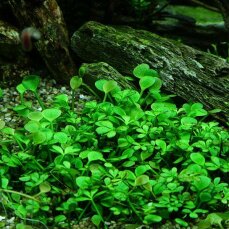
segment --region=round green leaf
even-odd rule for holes
[[[22,85],[28,90],[30,90],[34,92],[36,91],[38,86],[39,86],[40,81],[40,77],[36,75],[27,75],[29,76],[25,76],[22,82]]]
[[[44,182],[39,185],[40,192],[45,193],[50,192],[51,188],[50,184],[48,182]]]
[[[199,196],[201,201],[202,202],[206,202],[210,201],[213,197],[212,196],[209,192],[201,192]]]
[[[97,215],[93,215],[91,219],[91,220],[93,223],[94,224],[95,224],[98,228],[102,220],[101,216]]]
[[[188,225],[188,223],[181,219],[179,218],[177,218],[175,219],[176,223],[180,224],[182,226],[187,227]]]
[[[105,93],[106,94],[113,90],[117,87],[117,82],[113,80],[110,80],[106,82],[103,84],[103,90]]]
[[[85,75],[86,71],[86,67],[82,66],[80,67],[78,72],[80,77],[83,77]]]
[[[71,167],[71,163],[68,161],[63,161],[63,165],[68,169],[72,168]]]
[[[145,72],[150,69],[148,64],[141,64],[136,67],[135,68],[133,71],[134,76],[138,77],[139,78],[144,77],[145,76]]]
[[[146,90],[146,89],[151,87],[155,82],[155,78],[150,76],[145,76],[141,78],[139,82],[140,87],[142,91]]]
[[[102,160],[103,161],[104,160],[103,155],[102,153],[95,151],[90,151],[88,154],[88,161]]]
[[[50,122],[52,122],[56,119],[61,115],[61,110],[53,108],[49,108],[51,109],[46,109],[42,111],[42,114],[44,118]]]
[[[33,140],[34,144],[38,144],[37,145],[42,143],[46,141],[47,139],[46,134],[45,133],[41,131],[38,131],[34,133],[33,136]]]
[[[31,112],[26,116],[31,120],[39,122],[43,117],[42,113],[38,111],[34,111],[36,112]]]
[[[142,221],[146,224],[156,223],[161,221],[162,219],[162,217],[154,214],[149,214],[144,217],[144,221]]]
[[[20,85],[17,85],[16,89],[22,96],[27,89],[22,85],[24,84],[19,84]]]
[[[220,159],[220,158],[215,156],[211,156],[211,160],[213,163],[219,167],[220,167],[221,164]]]
[[[136,176],[138,176],[142,175],[147,171],[151,169],[152,168],[148,165],[141,165],[137,167],[136,166],[135,172]]]
[[[138,78],[141,78],[145,76],[159,77],[158,72],[152,69],[151,70],[148,64],[141,64],[137,66],[133,71],[134,76]]]
[[[197,124],[197,120],[195,118],[189,117],[183,117],[181,120],[182,125],[185,125],[192,126],[196,124]]]
[[[73,76],[70,81],[70,86],[72,90],[75,90],[79,88],[82,84],[82,78],[80,78],[77,76]]]
[[[76,183],[78,186],[79,187],[82,189],[85,189],[89,187],[91,183],[91,179],[89,177],[83,176],[78,177],[76,179]]]
[[[8,179],[4,177],[2,177],[0,183],[1,181],[1,184],[2,188],[7,189],[7,187],[9,183],[9,179]]]
[[[133,161],[126,161],[121,165],[124,167],[131,167],[136,163]]]
[[[55,223],[58,223],[63,222],[67,219],[65,215],[57,215],[59,216],[55,216]]]
[[[103,87],[103,86],[107,81],[108,80],[100,79],[102,80],[97,80],[95,83],[95,87],[99,90],[103,92],[104,92]]]
[[[205,162],[205,159],[203,155],[199,153],[191,153],[190,157],[193,162],[199,165],[204,166]]]
[[[53,145],[51,151],[56,152],[62,154],[64,153],[63,149],[59,146],[55,145]]]
[[[138,186],[144,185],[148,183],[149,181],[149,176],[145,175],[140,175],[142,176],[138,176],[135,181],[135,185]]]
[[[156,77],[154,77],[154,83],[150,88],[150,92],[158,91],[161,87],[162,85],[162,80]]]
[[[35,132],[39,131],[40,127],[40,123],[36,121],[30,121],[26,124],[25,124],[24,128],[31,133],[35,133]]]
[[[205,176],[200,176],[195,180],[194,180],[193,184],[196,188],[199,192],[200,191],[206,188],[210,185],[211,181],[211,179],[209,177]]]
[[[56,132],[54,135],[54,139],[58,141],[58,142],[62,144],[67,142],[68,140],[68,135],[66,133],[62,132]]]
[[[6,127],[2,129],[2,131],[4,134],[13,135],[15,134],[15,130],[14,129],[9,127]]]

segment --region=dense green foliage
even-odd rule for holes
[[[140,91],[129,89],[121,90],[116,82],[112,81],[100,80],[96,82],[96,88],[104,93],[103,101],[92,101],[86,102],[82,110],[74,108],[75,104],[67,95],[61,94],[55,97],[53,104],[49,107],[45,107],[39,96],[38,89],[40,78],[36,76],[27,76],[17,88],[21,96],[21,104],[13,108],[23,120],[23,125],[15,129],[6,126],[4,122],[0,120],[0,169],[1,173],[0,186],[0,193],[5,212],[15,214],[22,219],[27,218],[40,221],[47,225],[55,225],[66,228],[72,219],[80,220],[85,217],[92,217],[92,222],[97,226],[102,225],[106,221],[117,219],[126,223],[148,224],[161,223],[168,219],[173,220],[183,226],[187,226],[189,222],[207,216],[206,220],[200,221],[199,228],[208,228],[213,224],[217,224],[222,227],[224,220],[228,220],[229,214],[224,212],[228,209],[229,194],[228,181],[229,166],[228,161],[229,147],[228,143],[229,133],[215,122],[203,122],[208,113],[200,103],[186,104],[179,108],[172,102],[171,97],[160,92],[162,82],[156,71],[150,69],[148,65],[142,64],[135,68],[133,73],[139,80]],[[28,91],[32,92],[42,108],[40,112],[33,107],[33,101],[25,101],[24,95]],[[73,96],[78,87],[82,84],[82,79],[75,76],[70,83]],[[81,67],[80,76],[85,71]]]

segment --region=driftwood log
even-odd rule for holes
[[[29,73],[28,68],[29,63],[30,65],[30,61],[27,55],[22,51],[19,38],[19,31],[14,27],[8,23],[5,22],[0,20],[0,87],[13,85],[19,82],[23,76]]]
[[[84,63],[82,66],[84,69],[83,79],[84,83],[85,83],[91,87],[95,87],[95,82],[98,80],[102,79],[113,80],[117,82],[119,86],[123,89],[132,88],[135,86],[129,82],[131,81],[127,81],[124,76],[119,73],[118,71],[108,64],[104,62],[100,62],[98,63]]]
[[[14,14],[20,23],[22,27],[22,29],[26,27],[35,27],[41,32],[42,36],[41,38],[35,45],[40,55],[44,61],[47,67],[52,75],[57,81],[68,82],[71,77],[75,72],[75,66],[69,53],[69,40],[68,33],[60,8],[55,0],[43,0],[37,1],[19,0],[8,0]]]
[[[129,27],[113,27],[94,22],[88,22],[73,34],[71,42],[72,49],[86,62],[106,62],[123,74],[132,74],[132,70],[139,64],[144,63],[148,64],[159,72],[164,82],[165,89],[183,98],[188,101],[198,101],[204,104],[206,109],[220,108],[223,112],[220,117],[225,121],[229,119],[229,64],[223,59],[208,53],[202,52],[182,44],[178,42],[163,38],[147,31],[139,30],[135,30]]]

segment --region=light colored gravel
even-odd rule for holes
[[[13,111],[13,107],[20,104],[20,98],[19,94],[16,89],[16,87],[12,87],[8,88],[3,88],[3,96],[0,100],[0,120],[2,120],[7,124],[5,125],[13,128],[20,124],[21,123],[21,119],[15,111]],[[40,96],[46,107],[49,107],[55,97],[56,96],[60,94],[64,94],[68,95],[70,103],[71,101],[71,93],[70,86],[66,85],[58,85],[55,80],[41,79],[41,82],[38,91]],[[87,95],[82,89],[79,89],[76,94],[75,100],[79,108],[83,106],[81,105],[86,101],[90,100],[91,96]],[[34,106],[33,107],[37,110],[41,110],[41,108],[37,102],[36,99],[32,93],[28,91],[28,92],[25,93],[25,99],[33,101]]]

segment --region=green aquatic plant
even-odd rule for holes
[[[186,104],[178,108],[172,101],[172,96],[161,93],[162,80],[156,71],[151,69],[145,63],[134,68],[133,75],[139,79],[139,90],[129,89],[122,90],[115,81],[103,80],[96,81],[96,88],[104,93],[104,97],[99,100],[92,100],[85,103],[82,110],[78,110],[75,106],[75,92],[79,86],[84,84],[82,80],[83,70],[71,79],[72,100],[65,94],[60,94],[54,97],[52,104],[46,107],[38,96],[38,83],[40,79],[36,76],[27,76],[17,88],[21,95],[21,104],[14,109],[24,122],[17,128],[10,128],[4,121],[0,121],[0,166],[1,170],[0,189],[2,204],[6,212],[13,212],[20,219],[32,219],[40,221],[46,225],[67,228],[71,228],[71,222],[74,218],[78,222],[87,217],[98,227],[106,227],[105,221],[118,220],[128,224],[139,225],[144,224],[151,225],[163,223],[167,219],[186,227],[189,223],[204,216],[226,211],[228,207],[229,196],[228,179],[227,175],[229,171],[228,160],[229,147],[228,143],[229,133],[216,122],[204,122],[203,118],[209,114],[200,103]],[[30,89],[41,106],[41,110],[35,109],[33,105],[34,101],[25,101],[24,94]],[[223,225],[226,221],[226,214],[217,222]],[[208,217],[201,225],[210,225]],[[20,224],[29,224],[28,220]]]

